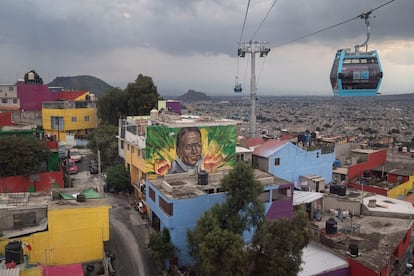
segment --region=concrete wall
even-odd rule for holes
[[[329,195],[324,197],[323,202],[323,208],[325,211],[329,211],[331,209],[335,209],[340,208],[343,210],[348,210],[350,214],[359,215],[361,214],[361,205],[360,201],[353,200],[349,200],[348,198],[335,195]]]

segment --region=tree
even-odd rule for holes
[[[51,153],[46,144],[32,137],[27,137],[15,136],[13,137],[4,137],[0,138],[0,177],[20,175],[26,176],[42,172],[47,170],[47,161]]]
[[[99,98],[97,105],[98,113],[97,113],[102,122],[106,124],[118,125],[118,120],[121,116],[132,115],[148,115],[151,109],[157,106],[160,95],[159,95],[151,77],[145,76],[139,74],[134,82],[128,84],[126,89],[124,90],[117,88],[111,90],[105,95]]]
[[[161,232],[156,232],[151,234],[149,240],[149,242],[147,246],[149,250],[150,255],[152,259],[158,262],[163,263],[164,260],[171,260],[175,255],[176,250],[177,250],[171,242],[170,234],[168,229],[164,228]]]
[[[108,93],[103,96],[99,97],[97,104],[97,115],[100,119],[103,124],[118,125],[118,121],[120,117],[127,114],[127,97],[121,89],[117,88],[112,88]]]
[[[130,175],[128,171],[126,169],[122,164],[118,164],[109,168],[107,171],[106,178],[106,182],[109,189],[113,188],[116,192],[125,191],[129,191],[132,189]]]
[[[118,134],[118,127],[108,124],[102,124],[87,136],[89,141],[88,146],[89,150],[90,149],[94,152],[100,151],[101,161],[102,166],[108,166],[117,163],[119,158],[118,153],[118,141],[116,137]]]
[[[240,161],[231,172],[222,179],[221,186],[227,193],[225,202],[215,206],[206,212],[199,219],[193,231],[187,231],[188,253],[195,259],[195,267],[201,275],[297,275],[301,264],[301,250],[308,244],[310,237],[307,216],[303,210],[298,211],[293,218],[283,218],[273,221],[265,220],[264,207],[259,198],[263,188],[260,182],[256,180],[252,168]],[[252,243],[246,248],[243,238],[244,230],[255,231]]]
[[[210,275],[214,274],[223,275],[242,275],[247,274],[247,256],[244,248],[243,231],[258,227],[263,222],[264,216],[263,204],[257,199],[263,189],[259,181],[255,179],[252,168],[243,162],[238,162],[233,170],[222,179],[221,186],[227,193],[226,200],[223,204],[214,206],[211,210],[207,211],[197,222],[195,229],[187,232],[187,239],[189,246],[189,254],[194,257],[197,269],[204,275]]]
[[[265,221],[257,231],[254,236],[253,241],[249,249],[250,262],[253,269],[252,274],[257,275],[283,275],[292,276],[297,275],[300,270],[302,259],[302,249],[309,243],[310,237],[310,232],[308,222],[308,218],[306,213],[301,207],[295,214],[293,218],[283,218],[273,221]]]
[[[127,95],[128,105],[128,115],[148,115],[153,108],[157,106],[160,95],[159,95],[151,77],[145,76],[139,74],[136,79],[134,83],[129,83],[125,91]]]
[[[221,227],[219,221],[219,217],[223,210],[220,205],[216,205],[211,210],[206,212],[198,221],[195,230],[187,232],[187,238],[189,246],[189,254],[194,257],[196,264],[196,269],[203,275],[212,275],[216,274],[221,275],[245,275],[247,270],[247,256],[244,251],[244,244],[241,235],[228,230]]]

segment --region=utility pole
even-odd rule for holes
[[[250,122],[249,137],[252,138],[256,136],[256,104],[257,96],[256,94],[257,90],[256,86],[255,67],[255,54],[260,52],[260,57],[267,56],[271,49],[267,46],[267,42],[254,41],[256,42],[248,41],[250,42],[242,42],[238,50],[238,57],[245,57],[246,52],[251,54],[251,71],[250,94],[250,100],[251,102],[249,120]]]

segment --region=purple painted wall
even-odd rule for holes
[[[17,84],[17,95],[20,100],[20,110],[31,111],[40,111],[42,108],[42,102],[47,101],[53,101],[57,99],[57,93],[53,93],[49,92],[47,85],[31,84]]]
[[[171,110],[171,111],[179,115],[183,114],[181,112],[181,102],[177,101],[167,101],[166,104],[167,111],[168,110],[172,109]]]
[[[348,276],[350,275],[349,268],[347,267],[345,268],[344,268],[329,272],[318,274],[318,276]]]
[[[266,214],[266,218],[270,220],[274,220],[282,217],[287,218],[293,217],[293,213],[292,200],[288,199],[290,200],[280,200],[272,202],[272,203]]]

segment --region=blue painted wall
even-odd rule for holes
[[[193,264],[193,260],[189,255],[187,249],[187,229],[193,230],[195,228],[198,218],[204,214],[204,212],[212,208],[215,204],[219,204],[225,201],[226,195],[225,193],[208,194],[199,196],[194,198],[182,199],[171,199],[163,194],[149,181],[147,181],[146,190],[147,197],[146,202],[152,213],[154,213],[159,217],[161,230],[165,228],[169,229],[172,243],[179,249],[178,262],[180,266],[185,265]],[[159,206],[159,197],[163,198],[168,203],[173,203],[173,215],[171,216],[167,215]],[[278,202],[283,205],[289,205],[289,207],[283,208],[290,210],[286,213],[293,214],[292,200],[288,199],[283,202]],[[253,229],[250,231],[246,231],[242,234],[245,241],[251,241],[254,232]],[[277,201],[271,202],[264,204],[264,208],[266,213],[268,212],[272,204],[278,204]],[[155,191],[155,203],[149,196],[149,188]],[[274,185],[272,186],[267,186],[264,190],[277,190],[280,185]]]
[[[313,174],[323,177],[325,179],[325,183],[328,184],[332,179],[332,166],[335,160],[335,152],[322,155],[321,150],[307,151],[302,149],[291,143],[288,143],[269,156],[269,165],[268,172],[276,176],[293,183],[299,181],[300,177]],[[280,157],[280,165],[275,167],[275,159]]]

